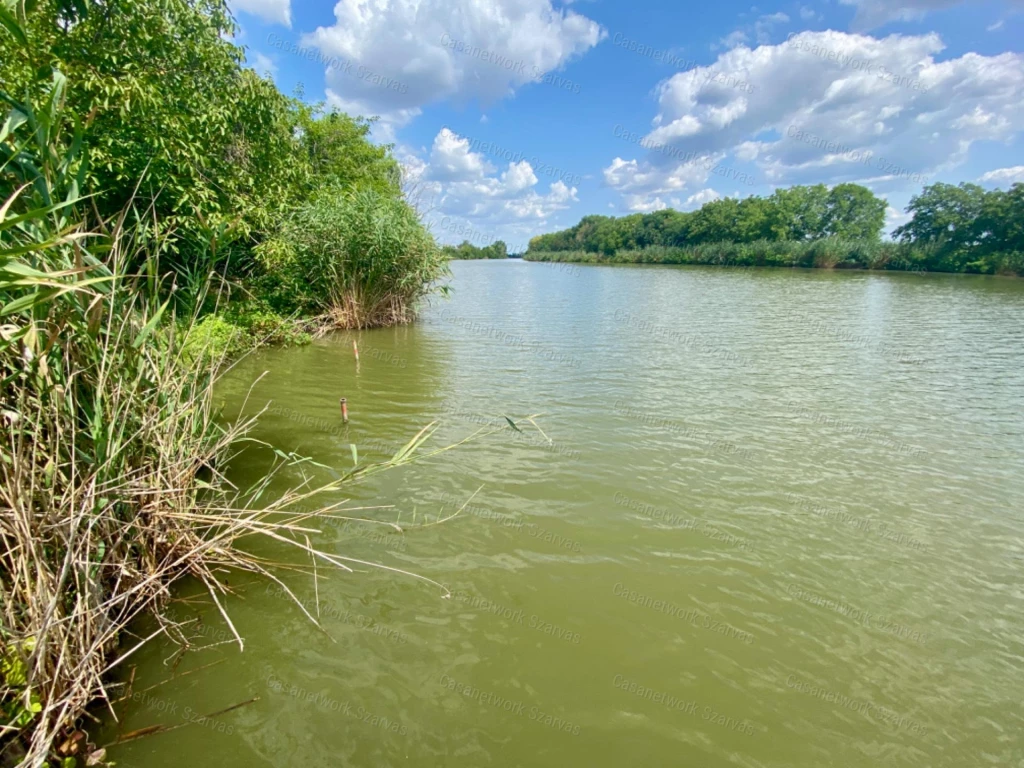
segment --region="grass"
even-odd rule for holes
[[[256,250],[265,274],[257,282],[257,290],[276,311],[318,317],[332,328],[371,328],[411,322],[415,316],[415,306],[447,272],[447,259],[420,222],[416,211],[402,200],[371,190],[358,190],[345,194],[325,195],[304,206],[282,225],[279,234]]]
[[[71,764],[91,751],[81,720],[88,704],[111,701],[110,674],[155,634],[124,647],[125,629],[146,612],[159,617],[176,581],[188,575],[204,586],[241,649],[242,642],[223,606],[227,572],[245,571],[275,583],[296,599],[274,573],[277,566],[313,570],[319,565],[347,571],[366,565],[442,586],[419,574],[317,550],[309,541],[324,519],[380,524],[338,504],[319,508],[315,500],[374,473],[436,455],[455,446],[422,452],[435,427],[429,425],[385,463],[360,465],[333,483],[314,489],[308,482],[270,502],[264,498],[273,476],[284,468],[313,464],[309,459],[280,453],[276,467],[253,488],[236,489],[221,472],[249,438],[256,417],[223,426],[213,406],[213,392],[233,343],[231,330],[190,313],[177,317],[175,307],[201,307],[217,299],[199,295],[183,301],[151,248],[160,241],[139,229],[150,217],[130,210],[98,231],[87,231],[73,212],[86,202],[77,191],[83,168],[79,141],[61,134],[58,72],[52,99],[38,114],[25,105],[0,128],[0,181],[16,180],[0,204],[0,582],[0,762],[34,766]],[[279,332],[278,315],[249,315],[247,332],[263,340]],[[293,553],[296,562],[267,561],[247,545],[258,537]],[[379,302],[412,300],[423,289],[396,281],[380,295]],[[374,279],[372,253],[360,263],[360,279]],[[15,145],[14,118],[29,128]],[[167,619],[156,633],[169,631]]]

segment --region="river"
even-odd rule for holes
[[[435,299],[415,326],[330,336],[304,348],[272,349],[241,362],[220,389],[228,418],[270,405],[254,436],[338,470],[392,454],[434,418],[443,422],[430,445],[445,446],[508,416],[518,427],[366,480],[346,493],[365,515],[402,524],[401,535],[380,526],[326,526],[311,539],[329,551],[422,575],[449,586],[451,598],[422,580],[367,566],[348,574],[318,565],[318,579],[294,572],[284,579],[321,617],[325,635],[276,590],[232,574],[237,594],[226,604],[247,645],[240,654],[207,597],[174,605],[175,616],[195,619],[196,645],[214,645],[171,664],[172,645],[159,640],[136,654],[135,691],[157,686],[115,706],[120,723],[106,727],[106,738],[155,724],[192,725],[109,748],[120,768],[179,766],[701,766],[1019,766],[1024,762],[1024,281],[985,277],[727,268],[571,266],[510,261],[454,263],[451,300]],[[268,471],[270,454],[252,449],[235,460],[230,477],[244,487]],[[301,479],[296,469],[274,479],[271,493]],[[197,718],[256,697],[256,702],[204,720]],[[346,397],[351,422],[340,424],[338,398]],[[464,503],[477,492],[460,516],[433,526]],[[331,479],[329,470],[309,468],[317,480]]]

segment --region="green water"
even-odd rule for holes
[[[507,432],[351,488],[352,506],[392,506],[362,513],[406,524],[434,520],[483,487],[460,518],[390,536],[375,528],[326,528],[312,540],[329,551],[414,572],[451,586],[451,600],[424,582],[369,567],[347,575],[320,567],[318,592],[309,576],[293,573],[286,581],[313,609],[318,594],[324,635],[280,595],[239,577],[228,610],[247,644],[240,654],[207,598],[176,605],[180,618],[201,616],[194,643],[215,646],[173,663],[170,643],[155,643],[136,655],[136,691],[170,680],[115,707],[120,720],[105,737],[155,724],[175,725],[258,696],[255,703],[180,729],[110,748],[120,768],[172,766],[923,766],[1024,766],[1024,281],[968,277],[689,268],[569,267],[513,262],[454,263],[453,300],[434,304],[415,327],[336,335],[306,348],[271,350],[241,364],[221,391],[228,414],[250,413],[273,401],[256,436],[341,469],[351,468],[353,442],[361,460],[389,455],[431,419],[445,420],[435,444],[458,440],[488,421],[534,414],[547,437]],[[270,466],[266,455],[250,451],[231,470],[236,483],[252,483]],[[347,397],[352,422],[339,424],[338,397]],[[274,481],[275,491],[300,478],[294,472]],[[355,365],[351,339],[358,338],[362,361]]]

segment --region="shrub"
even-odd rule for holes
[[[431,235],[421,223],[415,210],[404,201],[374,190],[360,190],[346,194],[323,194],[299,209],[281,228],[279,234],[256,250],[263,274],[257,281],[257,291],[277,312],[327,316],[336,327],[357,328],[383,326],[407,322],[413,318],[416,302],[430,291],[437,280],[447,274],[447,261]]]

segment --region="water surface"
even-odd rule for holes
[[[975,277],[716,268],[576,267],[510,261],[454,263],[453,300],[434,302],[417,326],[327,337],[307,348],[270,350],[241,364],[221,390],[228,416],[271,405],[255,436],[343,471],[358,461],[389,456],[430,420],[444,421],[432,444],[445,445],[508,416],[522,426],[352,487],[352,506],[389,507],[359,513],[404,525],[404,535],[369,526],[325,526],[313,542],[328,551],[421,574],[451,587],[451,599],[422,581],[363,566],[350,575],[319,566],[318,581],[296,572],[285,580],[323,620],[323,634],[283,597],[243,578],[227,606],[247,645],[240,654],[207,598],[176,605],[178,616],[197,618],[196,645],[220,644],[171,663],[172,645],[157,643],[137,654],[136,691],[169,680],[115,708],[121,721],[106,737],[155,724],[177,724],[259,696],[259,701],[177,730],[111,748],[119,766],[625,766],[1015,766],[1024,764],[1024,510],[1024,281]],[[236,461],[231,478],[242,486],[266,473],[270,457],[251,451]],[[467,510],[443,525],[421,526],[447,515],[479,489]],[[340,425],[338,398],[347,397],[352,422]],[[300,478],[294,472],[275,481],[275,492]],[[522,419],[534,413],[544,436]]]

